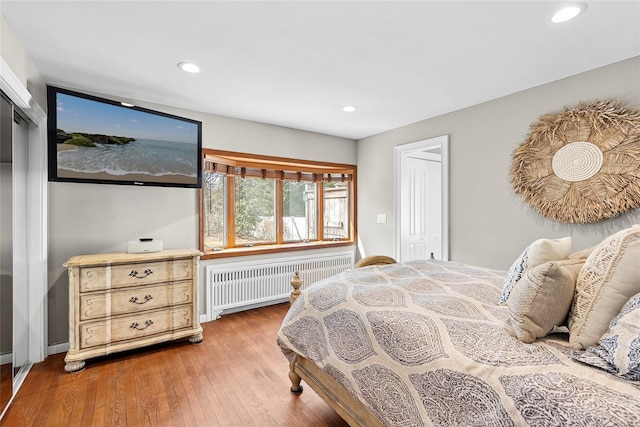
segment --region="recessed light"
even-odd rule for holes
[[[347,105],[349,106],[345,106],[341,109],[345,112],[354,112],[356,109],[356,107],[351,105]]]
[[[186,72],[191,73],[199,73],[201,70],[201,68],[195,64],[188,62],[181,62],[177,64],[180,69]]]
[[[582,3],[578,3],[580,4],[576,4],[564,7],[556,12],[551,18],[551,22],[556,23],[562,23],[574,18],[585,11],[587,6]]]
[[[134,104],[129,103],[125,102],[121,102],[120,104],[125,107],[134,107]]]

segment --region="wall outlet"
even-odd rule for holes
[[[387,215],[385,214],[377,214],[377,223],[383,224],[387,223]]]

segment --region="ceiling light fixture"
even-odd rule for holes
[[[134,107],[134,104],[129,103],[125,102],[121,102],[120,104],[125,107]]]
[[[195,64],[188,62],[181,62],[176,65],[180,68],[180,69],[186,72],[191,73],[197,73],[201,72],[201,68]]]
[[[345,112],[354,112],[356,109],[356,107],[351,105],[347,105],[349,106],[345,106],[341,109]]]
[[[576,4],[564,7],[556,12],[551,18],[551,22],[556,23],[560,23],[565,22],[576,17],[585,11],[587,6],[583,3],[578,3],[580,4]]]

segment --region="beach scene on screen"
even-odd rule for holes
[[[192,122],[146,112],[122,106],[104,103],[58,92],[56,100],[57,108],[57,167],[58,177],[80,179],[169,182],[174,183],[193,184],[197,183],[198,171],[198,125]]]

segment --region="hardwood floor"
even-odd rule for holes
[[[12,370],[13,368],[11,363],[8,363],[0,365],[0,412],[8,402],[11,396],[12,378]]]
[[[217,321],[204,323],[204,342],[195,346],[185,340],[90,360],[83,371],[71,374],[64,372],[64,354],[49,356],[44,362],[34,365],[6,414],[0,422],[1,427],[54,426],[279,426],[313,427],[328,426],[343,427],[348,425],[308,386],[299,397],[289,392],[288,363],[276,343],[276,335],[289,304],[282,304],[223,316]]]

